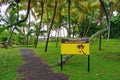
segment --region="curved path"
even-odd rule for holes
[[[20,50],[22,54],[23,59],[25,62],[25,64],[24,65],[20,67],[19,72],[21,74],[23,74],[24,78],[19,79],[22,80],[69,80],[68,77],[68,76],[62,74],[56,73],[51,70],[50,66],[47,65],[43,60],[38,57],[33,56],[36,54],[31,50],[27,49],[20,49]]]

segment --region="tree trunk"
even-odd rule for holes
[[[106,18],[108,31],[108,35],[107,44],[106,44],[108,47],[108,43],[110,34],[110,22],[108,14],[105,8],[104,4],[102,0],[99,0],[103,11],[104,11]]]
[[[73,39],[75,36],[75,32],[76,24],[74,24],[73,27]]]
[[[100,20],[99,18],[100,26],[100,31],[102,28],[102,16],[103,18],[102,12],[103,14],[102,6],[100,4]],[[99,48],[97,49],[101,50],[102,48],[101,49],[102,38],[102,34],[100,34],[99,37]]]
[[[107,31],[108,29],[109,28],[105,28],[101,30],[92,35],[89,39],[91,42],[92,39],[100,34],[101,34]]]
[[[81,37],[81,32],[79,24],[77,24],[79,32],[79,37]]]
[[[68,32],[68,37],[70,38],[71,37],[71,33],[70,20],[70,12],[71,0],[68,0],[68,29],[69,27]]]
[[[42,27],[41,28],[43,16],[44,8],[44,3],[42,2],[41,4],[42,8],[42,12],[40,22],[38,29],[38,31],[36,36],[35,45],[34,43],[35,46],[33,47],[37,48],[38,40],[40,33],[40,31]]]
[[[89,24],[86,31],[85,36],[86,37],[88,33],[92,23],[94,15],[94,11],[93,11]]]
[[[58,47],[59,38],[61,38],[61,34],[59,30],[61,29],[61,20],[62,22],[61,13],[61,9],[62,11],[61,7],[59,12],[60,14],[59,13],[60,19],[58,23],[58,35],[56,41],[56,47]],[[60,37],[59,35],[60,33]],[[61,0],[59,0],[59,1],[60,1]]]
[[[86,31],[89,23],[88,20],[88,16],[86,14],[85,19],[85,25],[83,29],[83,37],[85,37]]]
[[[30,25],[30,11],[29,14],[29,22],[27,35],[26,40],[26,44],[28,48],[29,41],[29,37]]]
[[[66,62],[67,61],[75,55],[68,55],[64,57],[63,56],[62,63],[65,64]],[[61,65],[61,61],[62,60],[58,61],[55,65],[57,66]]]
[[[49,31],[48,32],[47,39],[46,41],[45,50],[43,51],[47,52],[48,44],[49,39],[51,30],[53,25],[55,16],[56,14],[57,4],[57,0],[55,0],[55,4],[54,11],[54,16],[53,14],[52,20]]]
[[[56,32],[56,35],[58,31],[58,35],[56,37],[56,47],[58,47],[59,35],[59,28]]]

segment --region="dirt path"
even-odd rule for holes
[[[45,64],[43,60],[38,57],[33,56],[36,54],[31,50],[27,49],[22,49],[19,51],[21,51],[23,59],[26,63],[25,65],[24,63],[24,65],[20,67],[19,72],[19,73],[23,74],[24,78],[19,79],[22,80],[70,80],[67,78],[69,77],[62,74],[55,73],[51,70],[50,66],[46,65],[48,64]]]

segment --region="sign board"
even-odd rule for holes
[[[62,39],[61,42],[61,54],[82,54],[89,55],[89,39],[87,38],[82,38],[78,39]]]

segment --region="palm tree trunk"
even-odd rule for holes
[[[81,32],[79,24],[77,24],[79,33],[79,37],[81,37]]]
[[[76,22],[73,26],[73,39],[75,36],[75,34]]]
[[[55,0],[55,4],[54,11],[54,16],[53,14],[52,20],[49,31],[48,32],[47,39],[46,41],[45,50],[43,51],[47,52],[48,44],[49,39],[51,30],[53,25],[55,16],[56,14],[57,4],[57,0]]]
[[[90,22],[88,26],[86,31],[85,36],[86,37],[88,33],[91,26],[94,15],[94,11],[91,17]]]
[[[61,20],[62,22],[61,13],[61,9],[62,11],[61,7],[59,13],[60,13],[59,17],[60,15],[60,19],[58,23],[58,35],[56,41],[56,47],[58,47],[58,43],[60,37],[61,39],[61,35],[59,36],[60,31],[59,31],[61,28]],[[59,0],[59,1],[60,1],[61,0]]]
[[[85,18],[85,25],[83,29],[83,37],[85,37],[86,32],[88,25],[89,21],[88,23],[88,15],[86,15]]]
[[[56,32],[56,47],[58,47],[58,43],[59,37],[59,28]]]
[[[109,35],[110,31],[110,22],[108,14],[105,8],[104,4],[102,0],[99,0],[103,10],[105,14],[107,23],[108,33],[108,38],[106,43],[108,43],[106,44],[108,47],[108,44],[110,33]]]
[[[102,10],[102,6],[100,4],[100,20],[99,18],[100,26],[100,31],[102,28],[102,15],[103,11]],[[102,48],[101,49],[102,38],[102,34],[100,32],[99,39],[99,48],[97,49],[101,50]]]
[[[70,20],[70,12],[71,0],[68,0],[68,29],[69,27],[68,32],[68,37],[70,38],[71,37],[71,33]]]
[[[30,11],[29,14],[29,23],[27,35],[26,40],[26,44],[28,48],[29,41],[29,37],[30,25]]]
[[[33,47],[37,48],[38,41],[40,33],[40,31],[42,27],[41,28],[43,16],[44,8],[44,3],[42,2],[41,4],[42,8],[42,12],[40,22],[38,29],[37,36],[36,34],[35,46]]]

